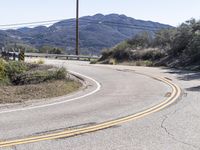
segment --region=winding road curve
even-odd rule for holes
[[[133,124],[144,120],[148,121],[155,114],[160,114],[178,104],[181,96],[181,90],[177,84],[171,81],[173,77],[169,77],[157,70],[150,71],[146,68],[115,66],[91,65],[85,62],[53,60],[46,60],[47,63],[65,67],[66,67],[86,80],[86,86],[81,91],[67,96],[49,100],[42,102],[29,102],[25,104],[0,108],[0,148],[5,149],[15,149],[19,150],[28,149],[110,149],[156,149],[152,142],[150,145],[139,144],[135,141],[133,139],[137,138],[138,134],[130,135],[140,129],[143,124],[147,125],[149,124],[142,123],[140,127],[135,126],[130,129]],[[110,144],[117,139],[115,139],[116,134],[122,136],[117,138],[124,144]],[[161,125],[162,131],[167,132],[169,131],[164,125],[164,120]],[[131,133],[121,132],[125,128]],[[129,139],[122,139],[122,137],[129,135]],[[198,146],[191,144],[193,148],[198,148]],[[95,136],[95,138],[91,138],[90,136]],[[95,145],[91,146],[90,142]],[[168,115],[162,115],[166,117]]]

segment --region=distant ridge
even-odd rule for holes
[[[97,14],[93,16],[86,16],[80,18],[80,42],[81,52],[85,54],[88,53],[99,54],[102,49],[111,47],[120,42],[124,40],[132,37],[138,33],[143,31],[147,31],[152,34],[159,29],[171,28],[172,26],[156,22],[139,20],[123,15],[113,14],[105,15]],[[14,42],[12,41],[22,42],[30,45],[37,48],[42,46],[47,45],[65,48],[69,54],[73,52],[75,45],[75,19],[69,19],[56,23],[49,27],[44,26],[40,26],[33,28],[24,28],[13,30],[0,31],[0,46],[3,45],[5,40]]]

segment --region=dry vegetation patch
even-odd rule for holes
[[[7,62],[1,59],[0,62],[0,104],[3,103],[13,103],[24,102],[33,99],[44,99],[56,97],[65,95],[78,90],[81,86],[81,83],[76,80],[77,81],[71,79],[69,74],[65,68],[59,68],[52,66],[41,64],[42,63],[36,64],[28,64],[26,63],[13,61]]]
[[[1,92],[0,99],[0,103],[14,103],[23,102],[34,99],[43,99],[61,96],[66,95],[79,89],[81,85],[81,83],[70,80],[56,80],[54,81],[47,82],[36,84],[27,85],[17,86],[1,86],[0,89],[0,94]]]

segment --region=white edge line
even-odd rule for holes
[[[74,98],[58,102],[48,104],[44,105],[29,107],[17,109],[9,110],[0,112],[0,114],[2,114],[14,112],[29,110],[35,109],[48,107],[50,106],[57,105],[73,101],[81,99],[89,96],[96,93],[97,92],[101,89],[101,86],[99,82],[92,78],[82,74],[72,71],[67,70],[69,71],[69,72],[83,77],[88,79],[92,81],[96,84],[97,88],[93,91],[87,94]]]

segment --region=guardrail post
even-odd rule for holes
[[[20,61],[24,61],[25,59],[25,51],[21,49],[18,56],[18,60]]]
[[[13,59],[15,62],[16,58],[16,53],[14,51],[13,55]]]

